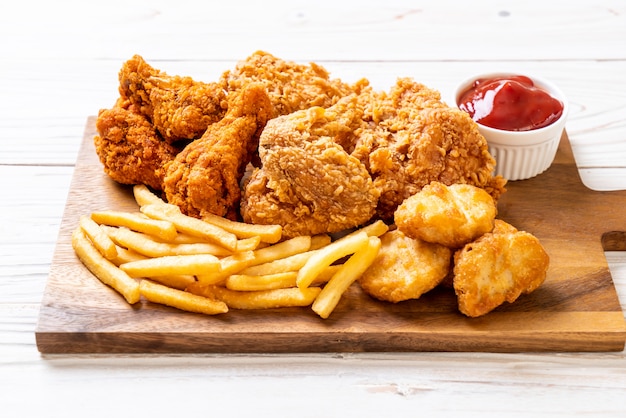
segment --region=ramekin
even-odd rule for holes
[[[506,179],[511,181],[528,179],[536,176],[547,170],[554,160],[565,126],[569,109],[568,101],[562,91],[553,83],[540,77],[524,74],[532,80],[535,86],[542,89],[561,102],[563,106],[563,112],[559,119],[546,127],[525,131],[510,131],[488,127],[477,122],[478,128],[487,141],[489,151],[496,161],[494,175],[501,175]],[[460,83],[455,92],[455,103],[458,107],[458,98],[478,79],[485,79],[506,76],[520,75],[519,73],[496,73],[478,74]]]

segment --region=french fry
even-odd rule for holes
[[[146,186],[142,184],[138,184],[133,186],[133,193],[135,200],[140,207],[151,204],[164,204],[167,203],[155,194]]]
[[[133,304],[138,302],[140,298],[139,283],[124,272],[103,256],[93,245],[81,228],[77,228],[72,235],[72,247],[80,260],[101,282],[109,286],[122,295],[129,304]]]
[[[236,251],[239,252],[253,250],[258,249],[262,242],[259,236],[244,238],[237,240]]]
[[[163,285],[146,280],[142,280],[139,286],[141,295],[151,302],[169,306],[186,311],[211,315],[219,314],[228,312],[228,306],[223,302],[215,300],[176,289],[171,288]]]
[[[141,212],[145,214],[151,218],[169,221],[173,223],[177,230],[191,235],[199,237],[218,244],[231,251],[237,250],[237,243],[238,239],[236,235],[210,223],[183,214],[177,206],[163,203],[145,205],[140,208]]]
[[[122,264],[147,258],[146,256],[135,251],[116,245],[117,251],[117,256],[112,262],[117,266]]]
[[[228,277],[225,282],[225,287],[231,290],[242,291],[253,291],[277,289],[295,287],[296,282],[297,272],[293,271],[291,272],[286,272],[260,276],[242,275],[235,274]]]
[[[88,216],[84,215],[80,217],[79,224],[85,235],[89,238],[93,245],[106,259],[111,260],[115,259],[117,256],[117,250],[115,244],[100,226]]]
[[[124,227],[117,228],[107,228],[106,230],[110,237],[114,241],[119,245],[132,250],[149,257],[160,257],[178,255],[211,254],[218,257],[232,254],[232,252],[219,245],[208,242],[202,242],[186,244],[175,244],[158,241],[148,235],[136,232]]]
[[[191,275],[208,274],[211,272],[219,272],[221,268],[219,259],[213,255],[207,254],[197,254],[193,255],[167,256],[129,262],[120,265],[119,268],[126,272],[130,277],[149,277],[185,274]]]
[[[150,279],[163,285],[176,289],[180,290],[184,290],[190,285],[196,281],[195,276],[189,275],[172,275],[168,276],[156,276],[150,277]]]
[[[208,214],[202,217],[203,221],[210,223],[236,235],[239,238],[261,237],[260,238],[262,242],[275,243],[281,239],[282,235],[282,226],[278,225],[269,225],[251,224],[233,221],[216,215]]]
[[[310,250],[313,250],[321,248],[331,243],[331,239],[330,235],[326,234],[319,234],[311,237],[311,243]]]
[[[365,232],[369,236],[377,236],[379,237],[389,230],[389,226],[382,221],[378,220],[372,223],[354,231],[339,239],[338,241],[342,239],[347,239],[361,232]]]
[[[305,252],[309,250],[311,243],[311,236],[299,236],[255,251],[254,264],[261,264],[288,257],[289,256]]]
[[[226,279],[229,276],[240,271],[248,266],[254,259],[254,251],[248,251],[240,253],[236,253],[224,258],[219,261],[220,265],[220,270],[197,275],[198,282],[199,282],[205,285],[216,284],[220,283]]]
[[[319,250],[300,253],[280,259],[265,263],[248,267],[241,272],[241,274],[252,275],[265,275],[293,271],[297,271],[305,265],[309,258]]]
[[[321,289],[317,287],[311,287],[304,289],[294,288],[259,291],[241,292],[230,290],[224,287],[216,286],[204,286],[197,283],[188,287],[186,291],[210,298],[221,300],[230,308],[237,309],[268,309],[286,307],[298,307],[311,305]]]
[[[336,261],[346,256],[356,252],[368,245],[368,235],[365,231],[361,231],[355,234],[351,234],[336,241],[318,250],[307,260],[305,265],[299,270],[297,280],[297,286],[302,289],[308,287],[322,271]]]
[[[96,223],[101,224],[120,227],[121,226],[126,227],[134,231],[141,232],[146,234],[155,236],[163,240],[169,241],[174,240],[178,233],[173,223],[166,221],[148,218],[141,214],[109,210],[109,211],[92,212],[91,217]]]
[[[376,236],[368,237],[368,242],[365,247],[357,251],[345,262],[324,287],[313,303],[312,310],[318,314],[321,318],[328,318],[349,286],[361,276],[374,261],[381,247],[381,240]]]
[[[289,271],[285,272],[265,275],[256,275],[234,274],[227,277],[224,283],[225,287],[231,290],[245,291],[269,290],[274,289],[296,287],[297,271]],[[331,278],[343,265],[332,265],[321,272],[310,286],[318,286],[327,283]]]

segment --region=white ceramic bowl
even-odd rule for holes
[[[489,127],[477,123],[480,132],[486,138],[490,152],[496,161],[495,175],[501,175],[508,180],[522,180],[534,177],[542,173],[549,168],[553,161],[564,129],[569,109],[569,105],[562,91],[552,83],[544,79],[530,75],[522,74],[528,76],[536,86],[544,90],[563,104],[563,111],[561,117],[553,123],[542,128],[526,131],[510,131]],[[477,75],[462,82],[455,91],[454,103],[458,105],[458,99],[472,84],[477,79],[484,79],[505,76],[517,75],[512,73],[491,73]]]

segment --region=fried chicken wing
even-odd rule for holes
[[[342,97],[359,92],[370,84],[366,79],[362,79],[353,84],[347,84],[338,79],[331,79],[327,70],[318,64],[312,63],[306,65],[280,59],[264,51],[257,51],[246,59],[238,63],[235,69],[223,73],[221,80],[224,89],[230,91],[237,90],[251,82],[260,82],[266,87],[272,103],[275,107],[278,115],[285,115],[301,110],[316,106],[327,108],[338,102]]]
[[[348,154],[341,144],[352,144],[352,136],[364,126],[356,96],[349,96],[327,109],[315,107],[279,117],[269,121],[260,138],[259,153],[262,167],[253,172],[245,187],[241,211],[244,220],[251,223],[268,224],[279,224],[283,226],[283,237],[336,232],[363,224],[373,216],[378,198],[378,191],[373,187],[372,180],[364,164]]]
[[[390,219],[398,205],[432,181],[438,181],[447,185],[458,183],[470,184],[486,189],[496,200],[504,191],[505,179],[491,176],[496,162],[489,153],[486,141],[469,115],[461,110],[447,106],[441,99],[438,92],[407,78],[400,78],[389,92],[373,92],[367,102],[365,119],[373,128],[361,135],[352,154],[366,164],[381,195],[376,213],[383,219]]]
[[[122,99],[127,100],[132,104],[132,110],[145,116],[168,142],[174,142],[183,139],[189,140],[199,138],[210,125],[220,120],[225,114],[227,105],[226,94],[220,83],[207,83],[196,81],[189,77],[171,76],[150,66],[141,56],[136,55],[124,63],[119,73],[119,92]]]
[[[470,317],[478,317],[486,314],[505,302],[513,303],[521,294],[528,294],[535,290],[545,281],[549,264],[549,256],[537,238],[528,232],[521,231],[501,220],[496,220],[493,232],[488,233],[454,253],[454,269],[453,286],[458,299],[459,311]]]
[[[99,112],[96,122],[96,126],[98,133],[94,138],[95,148],[106,174],[116,181],[123,184],[145,184],[157,190],[162,190],[164,173],[163,166],[174,158],[180,150],[164,141],[145,117],[127,110],[121,100],[117,105],[110,109],[104,109]]]
[[[441,245],[429,243],[418,239],[412,239],[398,230],[386,232],[381,238],[382,246],[375,260],[360,278],[359,283],[365,292],[377,299],[392,302],[398,302],[411,299],[416,299],[425,293],[431,290],[444,280],[450,271],[452,253],[450,249]]]
[[[394,218],[397,228],[412,238],[418,238],[426,241],[443,245],[452,248],[458,248],[493,230],[497,210],[493,198],[484,190],[472,185],[459,183],[448,186],[438,182],[431,182],[414,195],[407,198],[395,211]]]
[[[241,195],[240,183],[247,165],[256,151],[259,136],[267,121],[273,117],[274,110],[262,84],[252,82],[229,97],[228,111],[222,120],[211,125],[202,136],[185,147],[165,168],[164,190],[168,202],[179,206],[183,212],[191,216],[202,218],[203,214],[213,214],[236,219]]]

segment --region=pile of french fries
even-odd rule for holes
[[[214,315],[226,313],[230,309],[263,309],[300,306],[311,306],[312,310],[322,318],[328,318],[349,286],[372,264],[381,246],[380,236],[388,230],[388,226],[380,220],[333,241],[329,235],[303,236],[283,240],[281,225],[255,225],[232,221],[218,216],[207,217],[202,220],[184,215],[177,206],[168,204],[143,185],[136,185],[132,191],[140,210],[136,213],[107,210],[82,216],[72,236],[72,245],[81,262],[102,282],[119,292],[131,305],[142,299],[191,312]]]

